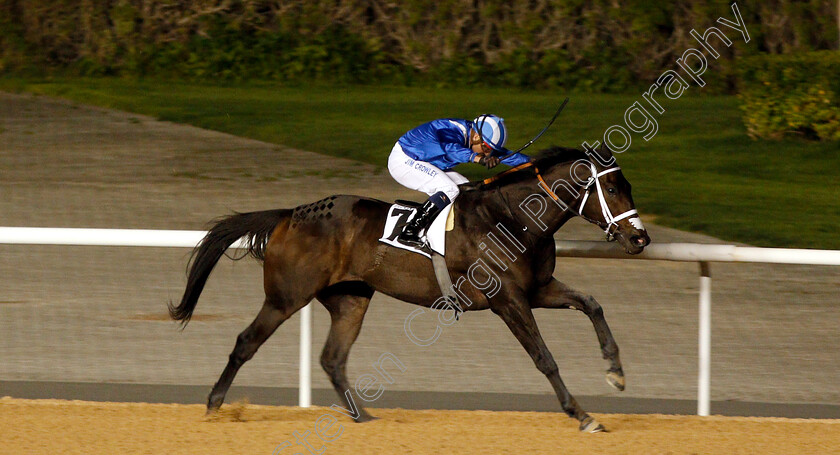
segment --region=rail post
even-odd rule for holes
[[[711,282],[710,263],[701,261],[700,264],[699,315],[698,374],[698,401],[697,414],[700,416],[708,416],[710,413],[710,371],[711,349]]]
[[[306,408],[311,407],[311,335],[312,325],[311,302],[301,309],[300,313],[301,317],[300,326],[300,348],[299,371],[299,406]]]

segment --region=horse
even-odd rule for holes
[[[651,241],[634,207],[630,186],[607,147],[585,151],[555,146],[538,154],[532,161],[482,181],[466,183],[454,203],[454,229],[445,233],[445,263],[458,286],[456,312],[490,310],[501,318],[550,382],[564,412],[578,421],[580,432],[605,431],[604,427],[582,409],[563,383],[556,364],[540,334],[532,308],[562,308],[579,310],[588,316],[596,331],[603,357],[608,361],[607,382],[618,390],[624,390],[625,381],[618,347],[596,299],[574,290],[553,278],[556,258],[553,234],[571,218],[578,215],[605,230],[609,240],[617,240],[630,255],[640,253]],[[263,263],[265,302],[253,322],[239,334],[227,364],[208,396],[207,414],[219,410],[238,370],[283,322],[315,298],[331,313],[331,327],[319,361],[346,409],[355,409],[347,396],[351,387],[345,374],[349,352],[359,333],[370,299],[376,291],[415,305],[436,308],[442,293],[429,258],[379,241],[391,203],[358,196],[336,195],[292,209],[279,209],[235,214],[217,220],[194,250],[189,262],[186,289],[178,306],[169,301],[169,316],[186,327],[212,269],[233,243],[244,238],[248,254]],[[375,418],[359,405],[354,417],[358,423]],[[491,256],[489,243],[498,245]],[[497,247],[504,236],[506,247]]]

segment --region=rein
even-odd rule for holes
[[[534,170],[539,183],[543,188],[556,202],[559,198],[546,183],[539,170],[532,162],[528,162],[507,170],[484,180],[483,184],[487,185],[497,180],[503,176],[531,167],[533,167]]]

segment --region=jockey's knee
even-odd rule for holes
[[[449,192],[443,191],[439,191],[429,196],[429,201],[433,204],[439,209],[443,209],[444,208],[451,203],[454,198],[450,196]],[[456,197],[458,193],[456,191],[455,195]]]
[[[441,207],[448,205],[456,199],[460,193],[458,186],[454,185],[450,188],[444,188],[440,191],[433,194],[430,199],[440,196],[445,203]]]

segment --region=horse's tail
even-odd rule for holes
[[[199,243],[193,251],[189,261],[187,286],[180,303],[175,307],[171,301],[168,306],[170,317],[175,320],[180,321],[184,327],[189,321],[196,306],[200,295],[213,268],[229,247],[240,238],[244,238],[247,243],[247,253],[231,259],[237,260],[249,255],[261,261],[265,259],[265,249],[270,236],[276,226],[292,210],[284,209],[235,214],[218,219],[207,234]]]

